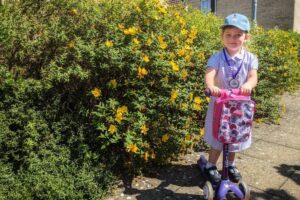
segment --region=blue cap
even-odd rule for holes
[[[250,25],[249,21],[247,17],[241,14],[237,13],[233,13],[225,18],[224,23],[221,28],[223,28],[227,26],[233,26],[238,28],[243,31],[248,32],[250,31]]]

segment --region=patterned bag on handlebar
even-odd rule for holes
[[[213,135],[218,141],[229,144],[236,143],[244,142],[248,140],[251,134],[253,120],[255,109],[255,102],[250,99],[250,97],[246,96],[239,95],[226,91],[228,92],[221,92],[221,97],[217,98],[214,104],[213,134]]]

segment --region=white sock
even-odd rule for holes
[[[228,161],[228,166],[235,166],[235,162],[233,161]]]
[[[207,162],[206,165],[206,169],[210,168],[211,167],[215,166],[216,165],[210,162]]]

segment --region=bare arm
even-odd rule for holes
[[[213,96],[218,96],[220,92],[220,89],[219,88],[215,86],[215,82],[214,80],[217,73],[217,70],[213,68],[209,67],[206,69],[205,78],[205,82],[206,86],[210,91]]]
[[[253,69],[249,71],[248,75],[247,80],[241,87],[241,93],[244,94],[250,94],[252,90],[257,84],[257,70]]]

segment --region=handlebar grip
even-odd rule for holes
[[[205,96],[211,96],[211,93],[209,89],[206,89],[204,92]]]

